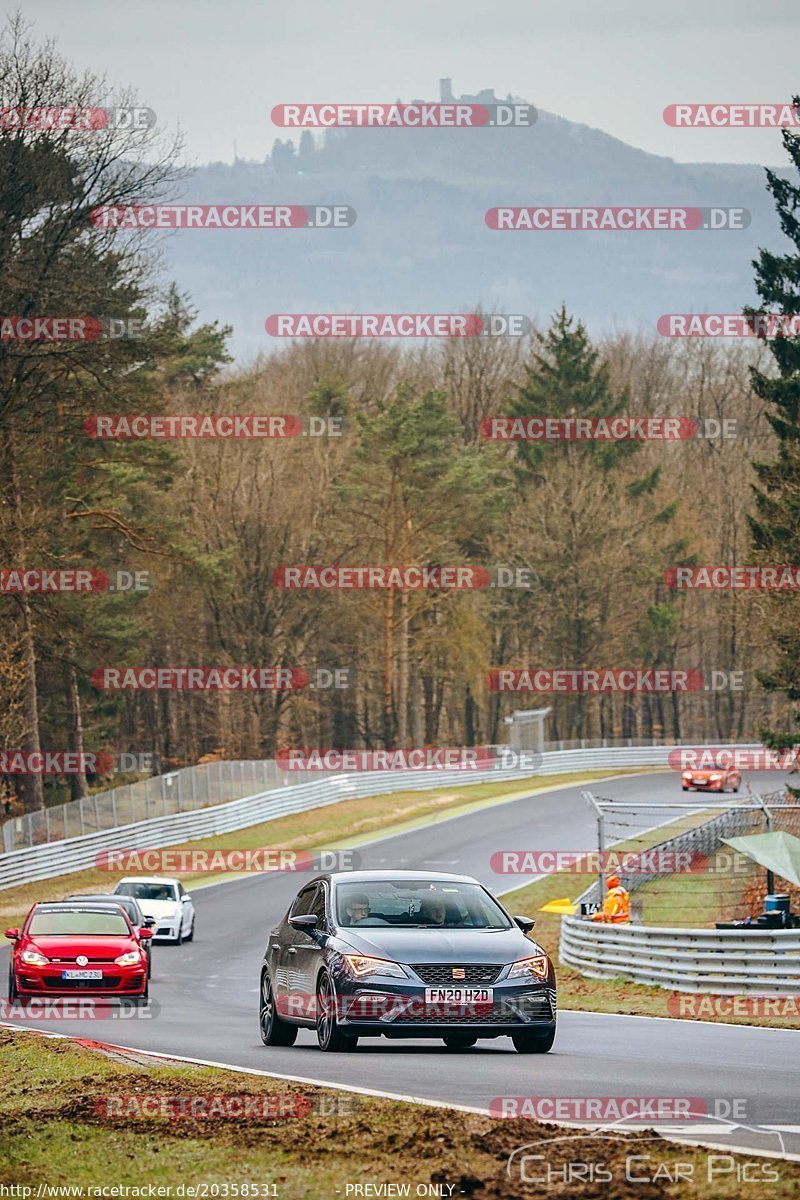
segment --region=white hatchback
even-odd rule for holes
[[[184,941],[192,941],[195,933],[195,911],[191,895],[185,891],[179,880],[173,878],[132,876],[122,879],[113,890],[115,894],[131,896],[137,900],[145,916],[152,917],[155,923],[152,929],[154,938],[171,941],[179,945]]]

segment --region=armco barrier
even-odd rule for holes
[[[718,994],[795,994],[800,992],[800,929],[747,931],[604,925],[575,917],[563,917],[562,921],[559,957],[563,963],[592,978],[626,977],[634,981],[679,991]]]
[[[525,779],[536,781],[529,768],[514,770],[493,768],[485,770],[434,770],[403,772],[384,771],[352,774],[329,773],[309,782],[294,783],[210,807],[174,813],[40,845],[0,854],[0,889],[65,874],[93,866],[100,850],[121,849],[139,850],[159,848],[227,833],[292,813],[333,804],[344,799],[402,791]],[[666,766],[673,745],[635,747],[601,747],[590,749],[544,752],[538,773],[543,775],[642,766]]]

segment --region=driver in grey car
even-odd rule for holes
[[[348,925],[356,925],[368,919],[370,915],[370,906],[369,897],[364,893],[356,893],[347,899],[345,906],[345,910],[348,920]]]

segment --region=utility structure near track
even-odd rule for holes
[[[581,793],[597,814],[598,846],[598,879],[577,900],[590,908],[601,900],[607,876],[615,868],[627,890],[632,893],[634,912],[640,917],[644,907],[654,919],[649,924],[602,925],[578,916],[562,918],[559,955],[562,962],[591,978],[624,978],[681,992],[800,996],[800,929],[759,928],[707,928],[715,906],[745,905],[744,894],[752,878],[751,868],[726,850],[724,843],[732,836],[762,831],[766,822],[789,832],[800,832],[800,804],[779,792],[734,803],[708,802],[690,806],[684,801],[673,805],[617,801]],[[658,842],[654,830],[677,825],[683,816],[684,828]],[[665,811],[674,815],[662,826]]]
[[[751,792],[747,800],[727,801],[705,799],[689,804],[684,798],[673,803],[613,800],[585,790],[580,794],[595,812],[597,828],[597,854],[588,856],[587,874],[597,863],[597,881],[578,898],[586,904],[600,904],[606,890],[607,876],[613,870],[627,890],[651,899],[659,880],[669,880],[678,875],[715,883],[715,900],[731,907],[743,905],[743,888],[749,867],[742,862],[712,860],[728,838],[776,830],[800,835],[800,801],[788,799],[782,790],[762,796]],[[701,923],[710,918],[701,908],[692,913],[692,906],[705,903],[701,895],[681,897],[675,893],[671,915]],[[659,838],[655,832],[663,828],[664,836]]]
[[[552,709],[549,707],[541,709],[516,710],[503,720],[508,729],[508,741],[510,749],[516,752],[530,752],[543,753],[545,749],[544,729],[545,721]]]

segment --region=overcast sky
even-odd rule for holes
[[[157,111],[160,126],[183,129],[189,161],[232,160],[234,140],[240,157],[262,159],[276,136],[287,136],[270,123],[272,105],[292,101],[379,101],[437,96],[439,76],[451,76],[456,95],[492,86],[500,96],[511,91],[541,108],[599,128],[639,148],[685,161],[781,163],[784,159],[777,132],[768,130],[677,130],[663,124],[663,107],[674,102],[779,102],[800,91],[800,0],[513,0],[401,0],[137,0],[133,3],[92,0],[28,0],[21,6],[37,34],[55,37],[62,54],[77,66],[108,74],[109,82],[134,86],[144,104]],[[20,5],[3,5],[7,15]]]

